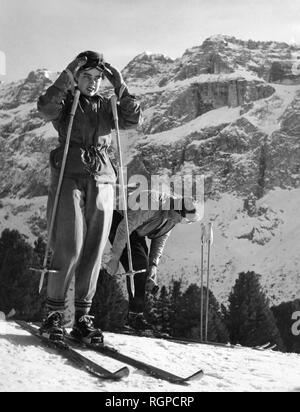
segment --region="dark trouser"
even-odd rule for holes
[[[57,212],[51,247],[53,252],[52,269],[58,270],[58,274],[48,276],[47,304],[48,310],[63,311],[65,307],[66,294],[73,276],[75,276],[76,283],[75,290],[75,311],[88,313],[91,307],[101,266],[102,255],[109,235],[113,209],[113,188],[110,184],[99,184],[92,178],[88,176],[76,178],[64,177]],[[48,225],[52,212],[58,177],[57,173],[52,173],[52,176],[48,200]]]
[[[136,270],[146,269],[146,274],[139,274],[135,275],[134,284],[135,282],[135,297],[132,296],[129,277],[127,277],[127,288],[129,296],[129,311],[131,312],[140,313],[144,311],[145,307],[145,292],[146,282],[148,277],[149,265],[148,249],[145,237],[141,237],[135,231],[130,235],[133,263],[133,269]],[[119,213],[115,211],[113,217],[113,221],[109,238],[111,244],[113,243],[119,223],[124,219]],[[126,247],[123,252],[120,260],[126,272],[129,270],[128,256]]]

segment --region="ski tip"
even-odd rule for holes
[[[130,372],[128,367],[124,367],[114,373],[115,377],[118,379],[120,379],[125,378],[129,376]]]
[[[186,378],[184,382],[190,382],[197,381],[203,378],[204,376],[204,372],[203,370],[199,370],[199,371],[187,378]]]

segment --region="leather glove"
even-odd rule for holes
[[[109,81],[111,83],[115,90],[116,95],[120,97],[122,96],[119,96],[120,90],[122,86],[126,89],[126,85],[123,79],[121,72],[117,69],[112,66],[108,63],[105,63],[104,75]]]
[[[158,291],[159,291],[159,287],[157,283],[157,267],[155,266],[150,266],[149,275],[148,279],[146,283],[146,291],[154,295],[154,296],[157,295]]]
[[[76,58],[67,66],[67,70],[69,70],[73,76],[74,78],[77,72],[80,68],[81,67],[86,64],[87,60],[87,57],[82,57],[80,58]]]

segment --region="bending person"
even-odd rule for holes
[[[129,297],[128,327],[137,330],[143,331],[154,328],[146,321],[144,313],[145,309],[145,302],[146,290],[154,294],[158,292],[157,277],[157,271],[164,248],[173,228],[179,223],[184,224],[191,223],[200,221],[197,203],[190,197],[179,198],[171,195],[161,194],[155,191],[147,191],[148,203],[149,207],[152,206],[152,210],[128,210],[128,214],[130,237],[132,251],[133,269],[138,270],[146,269],[146,274],[135,274],[135,296],[133,297],[128,277],[127,280],[127,286]],[[127,273],[129,269],[128,257],[126,243],[126,229],[122,211],[115,211],[109,239],[112,245],[111,255],[111,259],[104,267],[110,275],[114,275],[118,273],[119,263],[121,263]],[[151,240],[150,251],[147,245],[146,238]]]

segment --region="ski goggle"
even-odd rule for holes
[[[181,223],[184,224],[188,224],[186,225],[191,224],[194,222],[192,221],[191,221],[186,218],[182,218]]]
[[[84,57],[88,58],[87,59],[87,63],[86,61],[85,65],[80,68],[80,71],[92,68],[96,68],[101,71],[103,72],[105,69],[105,62],[102,54],[98,54],[90,52],[85,52],[87,53],[82,53],[77,56],[77,58]]]
[[[188,214],[192,214],[194,215],[196,214],[196,210],[195,208],[192,210],[187,210],[184,205],[183,206],[182,210],[180,210],[180,213],[183,218],[186,218]]]

